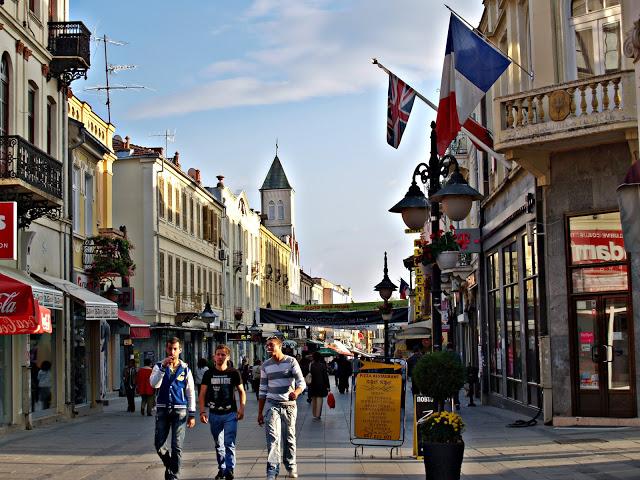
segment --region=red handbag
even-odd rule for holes
[[[332,392],[329,392],[327,398],[327,403],[328,407],[332,409],[335,408],[336,404],[335,398]]]

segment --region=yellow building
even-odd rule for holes
[[[280,239],[264,225],[260,225],[260,264],[261,268],[260,281],[260,306],[264,308],[272,308],[276,309],[283,305],[290,303],[290,288],[289,267],[291,255],[291,247]]]

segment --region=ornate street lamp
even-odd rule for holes
[[[203,320],[209,325],[213,322],[218,318],[218,316],[212,309],[209,301],[207,299],[207,302],[206,302],[203,310],[199,316]]]
[[[384,267],[383,271],[384,275],[382,281],[375,286],[374,290],[378,292],[384,301],[384,303],[381,309],[382,318],[384,322],[384,354],[385,358],[389,358],[389,349],[388,324],[392,317],[392,308],[388,301],[392,297],[393,292],[397,290],[397,286],[388,278],[387,256],[387,252],[384,253]]]
[[[431,150],[428,164],[419,163],[414,170],[411,187],[405,197],[388,211],[395,213],[401,213],[403,220],[409,229],[415,230],[422,227],[419,223],[420,218],[431,216],[431,234],[436,236],[440,228],[440,203],[442,203],[442,210],[452,221],[460,221],[468,215],[473,201],[484,198],[478,191],[469,186],[460,171],[456,157],[452,155],[437,156],[437,141],[435,129],[435,122],[431,122]],[[432,315],[433,347],[440,347],[442,342],[440,308],[440,269],[434,264],[431,284],[432,304]],[[417,176],[424,185],[428,185],[428,200],[421,192],[416,181]],[[449,176],[451,164],[456,167],[443,188],[441,181]],[[420,202],[420,195],[424,200]]]

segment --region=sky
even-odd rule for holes
[[[435,112],[417,98],[400,146],[397,150],[386,144],[386,119],[388,76],[370,62],[373,56],[437,105],[449,14],[443,3],[431,0],[205,0],[167,1],[73,0],[69,19],[83,21],[95,37],[104,35],[125,45],[108,44],[109,64],[137,66],[110,76],[110,85],[141,85],[147,88],[112,91],[111,119],[118,135],[130,137],[133,143],[146,146],[165,146],[164,131],[175,131],[175,141],[168,144],[169,157],[179,150],[182,169],[200,168],[204,185],[216,185],[216,175],[224,175],[227,187],[247,192],[251,208],[261,210],[259,190],[273,160],[277,140],[278,154],[296,197],[296,229],[304,272],[352,288],[355,301],[380,300],[373,288],[382,278],[384,252],[388,251],[390,279],[397,285],[409,276],[401,261],[412,254],[415,235],[405,235],[401,216],[387,211],[406,194],[415,165],[429,158],[429,122],[435,119]],[[96,112],[106,119],[105,95],[89,88],[105,84],[103,43],[93,42],[89,79],[76,81],[72,86],[75,95],[91,104]],[[482,14],[481,0],[450,0],[446,3],[476,26]]]

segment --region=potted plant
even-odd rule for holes
[[[436,234],[430,235],[431,242],[430,247],[432,253],[435,257],[437,263],[441,270],[451,269],[455,267],[457,263],[460,250],[460,241],[456,235],[454,226],[450,226],[447,232],[441,230]]]
[[[463,387],[465,380],[465,370],[458,356],[453,352],[440,352],[436,351],[422,356],[415,366],[412,381],[421,394],[432,398],[436,407],[436,412],[420,423],[418,428],[419,440],[423,446],[426,475],[427,480],[459,480],[464,447],[462,436],[464,425],[457,414],[443,411],[444,402],[455,394]]]

